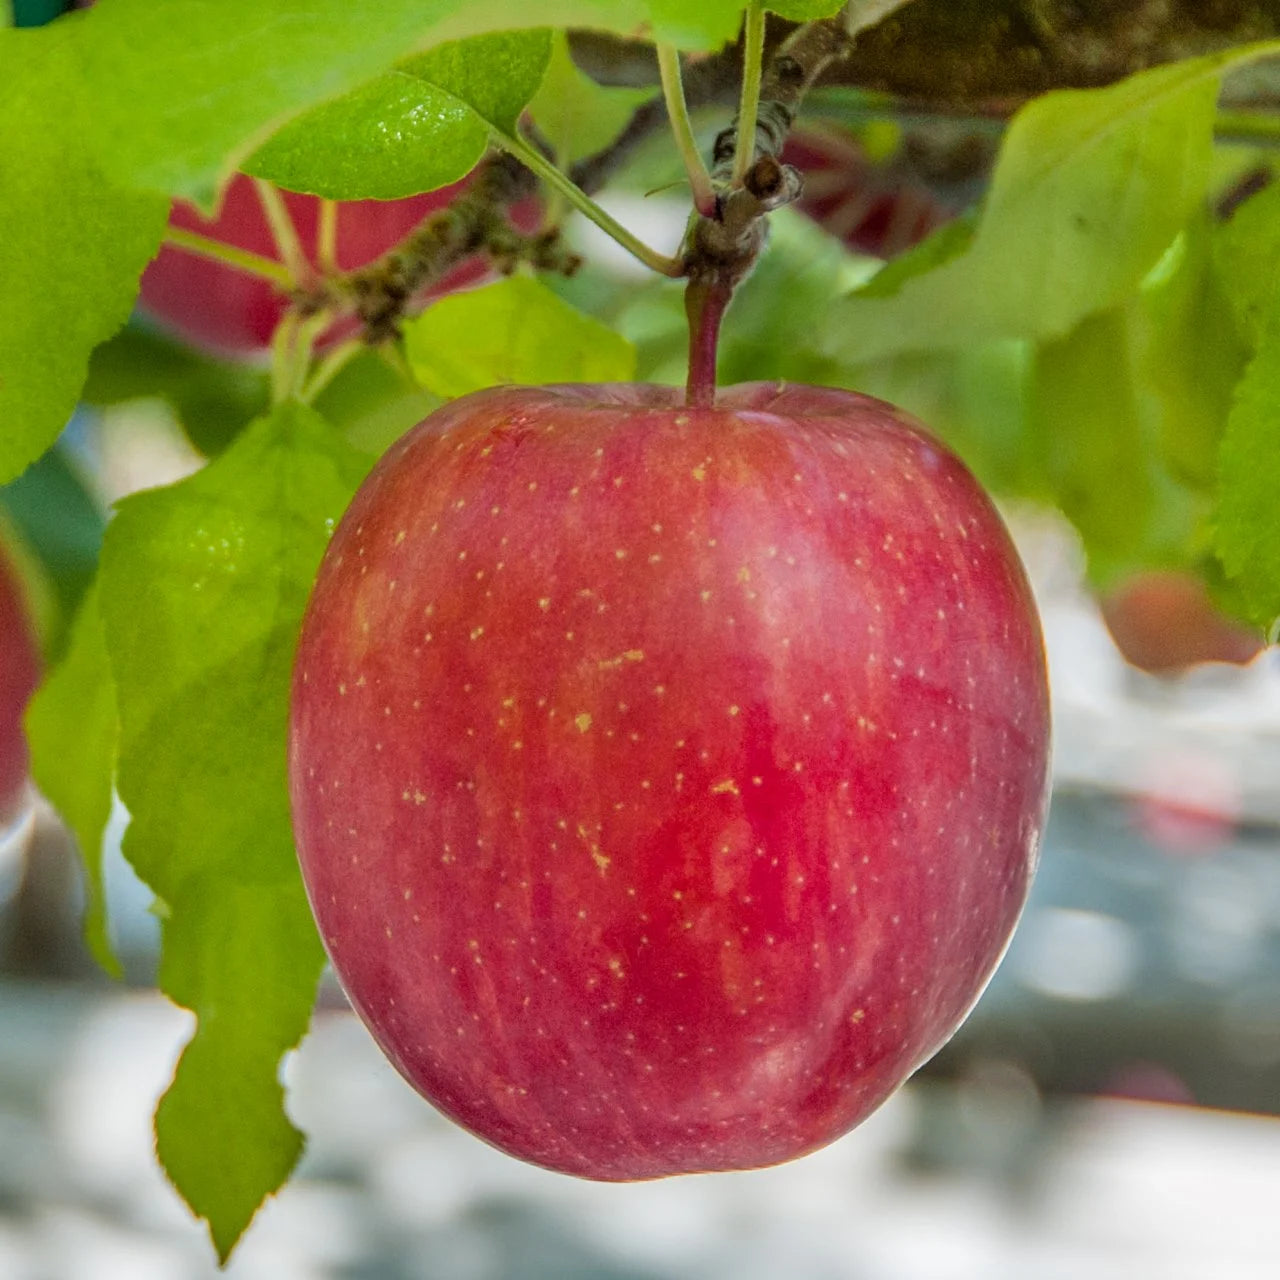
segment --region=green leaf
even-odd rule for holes
[[[1216,484],[1219,447],[1231,408],[1233,393],[1250,355],[1213,262],[1210,216],[1206,213],[1191,222],[1171,253],[1170,269],[1144,285],[1135,307],[1135,373],[1142,396],[1158,418],[1157,439],[1165,461],[1174,477],[1202,491],[1211,491]]]
[[[949,222],[945,222],[923,240],[903,253],[890,260],[868,281],[857,290],[857,296],[862,299],[885,298],[897,295],[909,281],[932,271],[965,253],[971,247],[976,227],[976,216],[971,213],[965,213]]]
[[[53,20],[69,7],[70,0],[12,0],[12,26],[38,26]],[[5,19],[9,16],[0,9],[0,27],[7,25]]]
[[[745,7],[743,0],[648,0],[647,7],[652,17],[654,38],[685,48],[701,47],[718,47],[735,39],[739,32]]]
[[[1044,343],[1035,355],[1031,387],[1032,431],[1040,462],[1058,504],[1081,533],[1095,557],[1117,558],[1127,553],[1149,519],[1153,499],[1138,404],[1134,394],[1127,315],[1117,309],[1088,318],[1064,338]]]
[[[1280,191],[1270,185],[1240,206],[1225,225],[1215,227],[1214,261],[1240,333],[1253,353],[1236,388],[1219,450],[1213,544],[1239,601],[1252,620],[1266,626],[1274,639],[1276,620],[1280,614],[1280,543],[1277,539],[1273,480],[1280,465],[1280,260]],[[1214,335],[1204,334],[1201,340],[1212,341]]]
[[[530,112],[540,132],[550,145],[560,168],[567,169],[577,160],[599,151],[615,138],[638,106],[653,97],[653,90],[605,87],[581,72],[571,58],[564,33],[556,33],[553,38],[548,65],[540,90],[530,103]]]
[[[284,1184],[301,1154],[305,1138],[287,1118],[277,1064],[305,1033],[324,956],[300,881],[269,885],[238,883],[226,876],[191,876],[170,906],[172,918],[164,924],[160,984],[171,997],[197,1014],[197,1031],[186,1048],[172,1084],[159,1103],[155,1119],[157,1154],[174,1184],[208,1224],[220,1259],[224,1264],[264,1198]]]
[[[349,95],[320,106],[289,123],[244,164],[246,171],[290,189],[340,199],[393,199],[435,189],[458,180],[471,170],[487,149],[492,127],[507,134],[514,132],[518,115],[538,89],[549,58],[550,32],[539,30],[480,36],[447,44],[404,62]]]
[[[104,638],[97,589],[86,596],[72,630],[68,653],[33,698],[26,713],[26,730],[31,752],[32,774],[41,790],[75,834],[84,870],[86,891],[85,938],[95,959],[112,977],[123,975],[109,938],[102,871],[102,841],[111,810],[118,732],[116,700]]]
[[[398,438],[440,406],[442,400],[425,390],[376,350],[366,350],[355,356],[314,400],[314,408],[327,420],[335,425],[355,448],[375,456],[380,455]]]
[[[287,1125],[262,1120],[281,1053],[297,1041],[322,963],[317,941],[300,923],[305,907],[292,841],[285,780],[289,672],[305,602],[331,530],[368,464],[312,411],[291,401],[250,426],[218,459],[180,484],[127,498],[107,530],[101,574],[105,631],[118,693],[121,733],[117,786],[131,817],[123,848],[134,868],[169,907],[160,977],[169,995],[206,1016],[179,1070],[162,1128],[161,1157],[176,1153],[169,1174],[224,1252],[243,1230],[255,1204],[276,1188],[298,1152]],[[215,1094],[240,1102],[220,1115],[195,1104],[215,1065],[235,1061],[242,1069]],[[269,1029],[260,1018],[264,1006],[272,1010]]]
[[[636,36],[647,30],[690,49],[715,48],[735,35],[742,6],[733,0],[528,0],[513,8],[510,0],[221,0],[216,5],[203,0],[109,0],[78,19],[54,25],[73,28],[74,56],[46,83],[51,99],[71,93],[96,108],[82,119],[96,153],[116,179],[138,187],[191,198],[208,210],[221,180],[285,123],[310,108],[354,92],[408,57],[453,40],[519,27],[578,27]]]
[[[449,398],[500,383],[602,382],[630,380],[635,370],[635,352],[630,342],[598,321],[577,311],[534,278],[517,275],[484,287],[442,298],[405,327],[406,353],[416,377],[431,392]]]
[[[92,348],[124,324],[136,294],[139,275],[159,243],[169,206],[163,199],[125,191],[110,182],[88,153],[76,112],[47,80],[51,69],[62,65],[73,20],[44,28],[0,30],[0,148],[0,277],[4,290],[0,318],[0,484],[14,477],[48,448],[72,413]]]
[[[551,33],[547,30],[508,32],[447,43],[402,64],[398,70],[430,87],[436,88],[463,104],[481,120],[506,133],[514,132],[519,115],[540,86],[550,56]]]
[[[268,374],[250,365],[209,358],[158,333],[133,324],[93,352],[81,399],[88,404],[107,406],[142,398],[158,397],[170,405],[192,444],[208,457],[220,453],[250,421],[266,411],[269,398]]]
[[[789,20],[799,22],[807,22],[832,16],[844,6],[845,0],[773,0],[765,6],[769,11]],[[902,4],[906,0],[854,0],[851,7],[856,14],[860,9],[887,10]]]
[[[1226,223],[1218,228],[1214,248],[1215,256],[1223,286],[1226,290],[1241,330],[1253,345],[1258,343],[1270,321],[1274,299],[1280,295],[1280,185],[1273,183],[1243,203]]]
[[[1062,338],[1087,316],[1116,304],[1137,287],[1203,200],[1211,173],[1213,117],[1220,76],[1229,67],[1259,57],[1264,47],[1254,46],[1152,69],[1105,89],[1049,93],[1021,110],[1007,132],[979,225],[968,250],[905,282],[889,297],[854,295],[833,307],[827,325],[829,351],[870,361],[904,351],[949,348],[1002,338]]]
[[[1026,442],[1051,497],[1076,527],[1084,542],[1091,578],[1102,584],[1126,570],[1188,561],[1204,505],[1170,476],[1155,445],[1151,406],[1142,399],[1136,369],[1134,308],[1126,306],[1088,317],[1064,338],[1041,344],[1031,368],[1029,434]]]
[[[1236,391],[1234,403],[1221,446],[1219,491],[1215,516],[1215,548],[1228,575],[1234,580],[1254,621],[1261,623],[1274,636],[1273,628],[1280,615],[1280,540],[1277,536],[1276,476],[1280,474],[1280,325],[1280,306],[1276,298],[1256,351]]]

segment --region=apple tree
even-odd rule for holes
[[[197,1023],[156,1117],[157,1156],[226,1259],[263,1200],[287,1180],[305,1141],[286,1115],[279,1062],[305,1035],[327,947],[356,1005],[407,1077],[484,1136],[541,1162],[606,1178],[758,1163],[807,1150],[850,1126],[953,1031],[1001,953],[1033,869],[1046,777],[1047,703],[1034,607],[987,491],[1058,508],[1078,530],[1098,592],[1150,571],[1177,575],[1259,636],[1280,618],[1280,558],[1271,507],[1280,352],[1280,197],[1271,179],[1280,8],[1169,4],[1154,21],[1137,6],[926,0],[529,0],[518,6],[486,0],[102,0],[36,29],[0,28],[0,490],[32,576],[47,579],[60,612],[26,726],[35,780],[75,832],[86,866],[88,939],[104,967],[115,968],[101,887],[102,837],[114,794],[130,813],[123,854],[154,893],[163,928],[157,982]],[[126,497],[78,558],[54,535],[84,507],[56,442],[77,405],[164,400],[205,462],[186,480]],[[632,1158],[584,1154],[564,1062],[609,1044],[636,1072],[618,1105]],[[488,964],[580,980],[598,1002],[635,967],[631,1014],[573,1044],[556,1000],[517,1034],[533,986],[477,973]],[[652,244],[612,196],[683,192],[689,219],[680,243]],[[648,272],[619,273],[580,231],[591,221]],[[0,633],[4,670],[35,679],[29,640]],[[437,976],[406,984],[396,930],[420,924],[414,965]],[[745,1149],[733,1125],[767,1107],[778,1123]],[[527,945],[479,912],[540,921]],[[819,1031],[769,1038],[789,1007]],[[712,1067],[675,1050],[688,1018]],[[660,1059],[651,1095],[634,1082]]]

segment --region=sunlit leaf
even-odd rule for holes
[[[197,0],[110,0],[68,25],[75,29],[72,54],[49,84],[50,94],[77,93],[98,108],[85,122],[95,152],[118,180],[211,204],[219,181],[289,120],[309,109],[356,91],[407,58],[446,42],[511,28],[568,27],[606,30],[629,36],[650,32],[690,48],[716,48],[735,34],[742,6],[733,0],[524,0],[515,10],[509,0],[221,0],[216,5]]]
[[[451,295],[435,303],[405,327],[406,354],[420,383],[439,396],[452,397],[501,383],[601,382],[630,380],[636,365],[633,345],[597,320],[578,312],[533,277],[515,276],[482,288]]]
[[[328,537],[367,465],[317,414],[288,402],[249,427],[216,461],[180,484],[127,498],[109,527],[102,560],[103,613],[122,726],[117,788],[132,817],[123,848],[134,868],[168,906],[160,980],[170,995],[199,1015],[197,1036],[183,1058],[160,1123],[160,1152],[178,1189],[209,1226],[223,1254],[241,1233],[260,1200],[279,1186],[298,1154],[298,1138],[279,1111],[278,1062],[304,1028],[321,965],[321,950],[309,920],[293,849],[286,786],[286,731],[290,666],[306,599]]]
[[[346,96],[317,107],[288,124],[246,162],[244,169],[288,188],[340,199],[392,199],[435,189],[464,177],[488,148],[491,128],[511,134],[518,115],[538,88],[549,60],[550,34],[541,30],[480,36],[448,44],[408,60]]]
[[[323,954],[301,883],[252,884],[215,874],[189,877],[172,903],[164,927],[160,983],[170,996],[197,1014],[197,1029],[156,1112],[157,1155],[188,1203],[206,1220],[220,1258],[224,1263],[264,1198],[285,1182],[303,1151],[304,1137],[288,1119],[277,1071],[281,1053],[297,1043],[306,1030]]]
[[[66,30],[78,24],[61,22],[48,28],[0,30],[0,153],[0,473],[0,484],[14,477],[48,448],[73,412],[92,348],[124,324],[136,294],[139,275],[159,243],[168,207],[163,199],[122,190],[107,178],[86,147],[82,124],[72,103],[62,101],[47,79],[50,68],[65,66]]]
[[[832,308],[826,327],[829,351],[871,361],[899,352],[954,347],[1001,338],[1060,339],[1087,316],[1116,304],[1137,287],[1203,200],[1211,172],[1212,126],[1220,76],[1229,66],[1261,56],[1258,46],[1151,69],[1103,90],[1051,92],[1022,109],[1009,128],[974,238],[967,250],[905,281],[888,297],[855,294]]]

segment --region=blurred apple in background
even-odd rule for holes
[[[14,561],[0,542],[0,832],[15,819],[23,808],[28,772],[28,754],[22,719],[26,705],[39,680],[40,662],[31,613]]]
[[[245,357],[265,354],[289,300],[267,280],[174,245],[164,245],[141,279],[140,310],[176,335],[211,354]],[[363,267],[393,247],[428,215],[447,206],[462,186],[456,185],[402,200],[340,202],[337,207],[335,252],[338,269],[347,271]],[[281,258],[252,179],[239,174],[230,182],[216,218],[206,220],[190,205],[176,201],[171,218],[172,225],[279,262]],[[310,267],[320,276],[317,254],[321,199],[310,195],[280,192]],[[478,260],[459,265],[430,292],[441,293],[477,281],[485,270]],[[328,340],[355,330],[350,320],[326,334]]]
[[[889,122],[877,122],[856,132],[836,125],[800,127],[791,134],[782,157],[804,173],[804,191],[799,207],[856,252],[889,259],[909,249],[974,202],[980,194],[996,149],[991,138],[974,128],[937,123],[906,130]]]
[[[1120,652],[1131,665],[1153,674],[1174,674],[1197,663],[1212,662],[1243,664],[1252,660],[1264,646],[1260,633],[1222,614],[1203,583],[1191,573],[1165,570],[1135,573],[1107,591],[1099,600],[1103,619]]]

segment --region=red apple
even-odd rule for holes
[[[20,811],[28,773],[28,756],[22,718],[27,703],[39,680],[40,662],[31,618],[15,568],[0,545],[0,830],[6,827]]]
[[[214,354],[240,357],[264,354],[287,307],[287,297],[263,279],[173,245],[166,245],[145,271],[141,281],[140,304],[143,312],[183,339]],[[403,200],[343,202],[337,209],[336,263],[343,271],[361,268],[394,246],[430,213],[447,206],[459,188],[455,186]],[[217,218],[207,221],[190,204],[174,203],[171,224],[280,262],[280,257],[252,180],[240,174],[230,182]],[[320,201],[318,197],[282,191],[282,199],[315,271]],[[483,271],[478,261],[460,265],[432,292],[443,292],[477,280]]]
[[[822,1147],[860,1121],[953,1033],[988,979],[1009,939],[1032,876],[1045,805],[1048,705],[1040,629],[1023,571],[996,512],[957,458],[892,406],[847,391],[755,383],[722,391],[714,408],[690,409],[673,388],[623,385],[493,389],[462,398],[430,416],[389,451],[356,497],[329,546],[304,622],[291,693],[290,786],[300,863],[324,942],[354,1005],[404,1077],[446,1113],[503,1150],[550,1168],[609,1181],[766,1165]]]
[[[1245,664],[1260,652],[1264,643],[1259,633],[1223,615],[1201,580],[1188,573],[1176,571],[1149,571],[1129,576],[1107,592],[1099,601],[1103,619],[1123,657],[1132,665],[1153,674],[1172,674],[1198,663],[1215,662]]]

